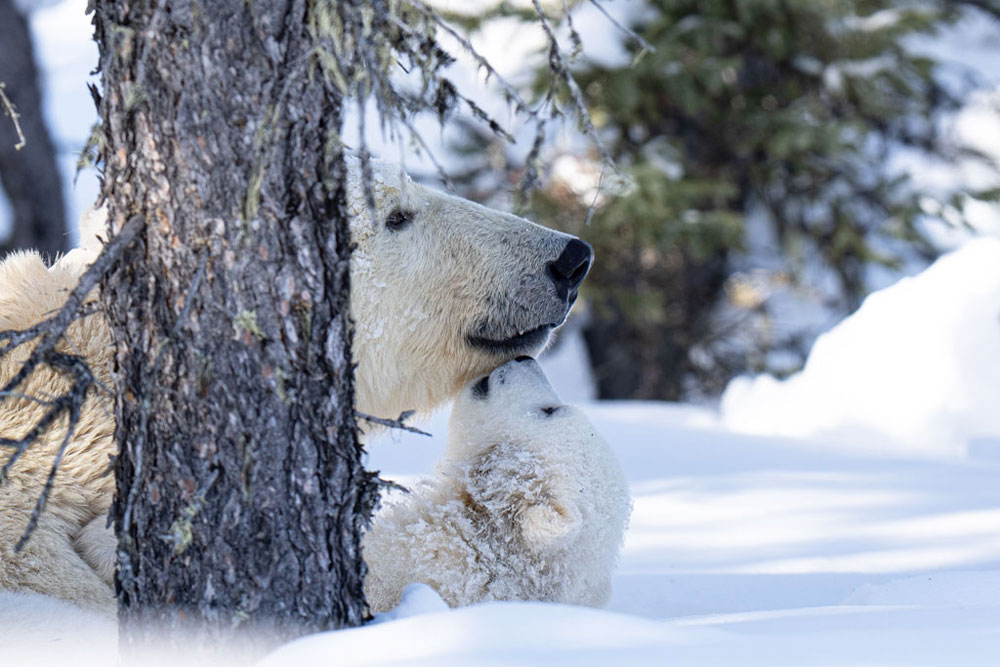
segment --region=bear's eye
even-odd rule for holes
[[[399,208],[395,208],[386,218],[386,227],[391,231],[399,231],[405,228],[411,224],[415,216],[413,212]]]
[[[540,409],[546,416],[551,416],[560,409],[556,406],[546,407]]]

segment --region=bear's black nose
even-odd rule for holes
[[[558,258],[548,265],[548,272],[555,285],[557,293],[561,298],[568,299],[575,298],[575,293],[586,276],[592,263],[593,255],[593,249],[589,244],[581,240],[574,238],[569,241]]]

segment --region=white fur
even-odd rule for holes
[[[355,326],[354,353],[358,363],[356,381],[358,410],[371,414],[394,417],[404,410],[426,411],[453,397],[470,380],[521,354],[538,354],[546,340],[514,350],[493,352],[469,346],[469,335],[501,340],[543,325],[559,326],[568,314],[567,303],[556,296],[547,265],[556,259],[572,237],[535,224],[414,183],[396,166],[374,161],[373,185],[376,204],[375,218],[365,200],[359,162],[353,158],[348,193],[352,239],[358,244],[351,261],[351,305]],[[386,228],[385,219],[397,207],[414,212],[413,223],[397,233]]]
[[[374,161],[375,216],[366,204],[359,160],[349,157],[348,206],[352,215],[351,234],[357,245],[351,264],[352,317],[355,323],[356,405],[364,413],[392,417],[407,409],[426,411],[455,395],[466,381],[517,355],[535,353],[545,344],[549,329],[562,323],[570,304],[556,292],[547,271],[571,237],[414,183],[396,167]],[[70,443],[38,527],[22,552],[14,551],[43,485],[66,426],[57,424],[13,466],[9,481],[0,485],[0,590],[39,592],[114,614],[115,603],[110,581],[114,566],[114,540],[104,523],[113,492],[113,476],[104,474],[114,447],[113,401],[104,392],[94,392],[83,408],[80,425]],[[57,310],[111,234],[105,209],[88,211],[81,220],[80,246],[48,268],[37,253],[16,253],[0,262],[0,330],[29,328]],[[104,387],[108,385],[113,346],[110,329],[100,315],[89,316],[70,327],[65,348],[84,355]],[[19,438],[39,419],[43,406],[25,399],[7,398],[0,405],[0,435]],[[58,372],[40,368],[19,391],[41,397],[57,393],[67,382]],[[18,372],[30,349],[26,344],[0,360],[0,387]],[[472,345],[470,336],[499,342],[540,326],[541,335],[519,345]],[[387,215],[399,206],[411,213],[411,224],[395,231],[386,226]],[[0,466],[8,460],[11,451],[0,450]]]
[[[597,606],[605,604],[631,506],[624,476],[612,452],[579,409],[561,404],[534,360],[510,361],[490,374],[488,394],[480,399],[474,384],[462,391],[454,406],[446,452],[431,478],[385,507],[376,517],[364,541],[364,553],[369,569],[365,592],[374,612],[394,608],[404,587],[412,581],[430,585],[453,607],[489,600],[538,600]]]
[[[0,590],[39,592],[114,614],[115,600],[110,582],[81,557],[75,542],[82,528],[91,521],[105,521],[114,489],[114,476],[105,474],[113,448],[113,404],[105,392],[92,392],[81,409],[79,423],[56,476],[46,507],[30,540],[18,551],[15,547],[24,532],[65,433],[65,420],[44,432],[34,446],[24,452],[0,487]],[[15,253],[0,264],[0,330],[27,328],[56,312],[78,280],[80,267],[67,260],[47,268],[37,253]],[[102,317],[94,315],[75,321],[67,331],[61,350],[85,356],[102,386],[110,386],[111,334]],[[9,438],[21,438],[45,414],[46,406],[26,398],[8,397],[0,405],[0,434]],[[17,389],[21,394],[43,398],[60,394],[68,387],[68,380],[57,370],[41,366]],[[31,348],[24,344],[0,359],[0,387],[19,371]],[[0,449],[0,463],[8,462],[12,449]]]

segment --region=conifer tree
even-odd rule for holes
[[[898,267],[908,260],[926,261],[938,252],[924,228],[927,209],[944,208],[957,220],[971,198],[996,196],[996,192],[919,192],[907,175],[886,169],[887,156],[900,149],[948,162],[983,157],[949,143],[943,119],[963,104],[975,83],[913,48],[916,38],[931,38],[963,18],[994,22],[1000,15],[1000,3],[927,0],[903,4],[882,0],[819,2],[806,0],[648,0],[633,8],[635,38],[619,32],[632,61],[609,67],[579,58],[573,72],[607,149],[632,183],[625,195],[602,197],[589,225],[585,224],[592,199],[555,182],[530,202],[538,220],[581,235],[595,246],[596,262],[585,290],[590,307],[585,334],[602,398],[675,398],[716,394],[736,372],[768,369],[768,351],[784,348],[800,356],[807,341],[794,331],[784,335],[752,324],[769,323],[765,293],[743,274],[748,212],[753,211],[784,262],[772,278],[805,288],[816,273],[833,276],[823,303],[842,315],[856,307],[867,291],[866,273],[874,265]],[[746,317],[718,317],[722,301],[733,301]],[[543,68],[537,89],[544,90],[552,75]],[[482,146],[485,135],[470,133],[470,146]],[[511,157],[512,169],[532,168]],[[505,13],[501,3],[485,17]]]

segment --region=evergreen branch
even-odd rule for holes
[[[563,0],[563,9],[567,24],[573,49],[571,55],[573,59],[577,58],[583,49],[582,39],[576,29],[568,3],[568,0]]]
[[[408,117],[400,115],[399,120],[409,130],[411,134],[424,149],[435,168],[439,176],[450,191],[455,189],[454,185],[450,178],[422,136],[412,123]]]
[[[508,82],[493,66],[490,62],[473,47],[470,41],[462,36],[452,27],[436,12],[425,5],[419,0],[407,0],[411,5],[423,14],[425,18],[433,22],[444,30],[448,34],[457,41],[476,62],[478,66],[484,69],[487,73],[486,80],[493,76],[504,90],[507,99],[514,102],[516,111],[520,112],[529,110],[529,104],[524,101],[514,86]]]

